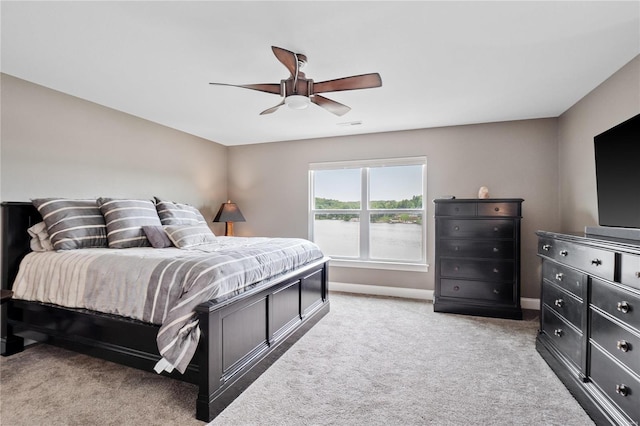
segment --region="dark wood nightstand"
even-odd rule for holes
[[[2,289],[1,291],[0,289],[0,304],[2,304],[6,302],[11,299],[13,295],[13,291],[9,290]]]

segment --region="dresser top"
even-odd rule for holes
[[[537,236],[558,239],[595,247],[606,248],[617,251],[621,251],[636,254],[640,254],[640,242],[638,241],[602,236],[587,236],[583,233],[562,233],[543,231],[536,231]]]

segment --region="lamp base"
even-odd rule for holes
[[[225,231],[225,236],[234,236],[233,223],[234,222],[226,222]]]

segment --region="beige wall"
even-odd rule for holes
[[[27,201],[31,198],[55,196],[72,198],[105,196],[149,198],[157,196],[194,205],[211,218],[227,195],[227,147],[190,135],[7,75],[1,74],[1,122],[0,197],[2,201]],[[217,224],[214,230],[224,232]]]
[[[595,168],[593,138],[600,133],[640,113],[640,55],[631,61],[559,117],[559,164],[561,219],[559,230],[565,232],[584,232],[584,227],[598,225],[596,179]]]
[[[522,231],[522,293],[524,297],[537,298],[539,294],[539,262],[535,255],[536,245],[535,230],[581,231],[584,226],[598,223],[593,156],[593,136],[640,112],[640,56],[636,58],[557,119],[530,120],[276,143],[227,147],[2,74],[2,127],[0,153],[0,200],[16,201],[43,196],[81,197],[150,197],[156,195],[196,205],[207,215],[213,215],[219,204],[229,196],[240,205],[248,222],[236,224],[236,234],[244,235],[307,237],[308,191],[308,163],[313,162],[427,155],[428,200],[446,194],[474,198],[480,185],[488,185],[492,197],[524,197]],[[433,214],[428,211],[427,230],[429,273],[384,271],[348,268],[331,268],[332,281],[424,289],[433,289]]]
[[[558,196],[557,119],[542,119],[373,134],[322,139],[229,147],[228,161],[229,173],[228,188],[230,197],[239,204],[248,222],[236,224],[236,234],[244,235],[307,237],[308,191],[308,163],[315,162],[427,155],[428,200],[447,194],[462,198],[476,198],[479,186],[489,186],[491,197],[511,197],[524,198],[522,230],[522,293],[524,297],[539,298],[539,262],[535,255],[536,250],[535,229],[557,229],[559,221]],[[386,271],[332,267],[331,281],[424,289],[434,289],[434,269],[432,264],[429,273]],[[434,254],[434,227],[433,212],[429,210],[427,224],[428,263],[433,264]]]

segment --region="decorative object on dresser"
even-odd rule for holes
[[[213,221],[214,222],[225,222],[225,236],[234,236],[233,223],[236,222],[245,222],[245,219],[241,212],[236,203],[232,203],[229,199],[228,202],[222,204],[218,212]]]
[[[435,199],[435,226],[436,230],[434,311],[516,319],[522,319],[522,312],[520,304],[520,228],[522,199],[494,199]]]
[[[538,255],[542,260],[541,324],[536,344],[537,350],[560,379],[597,424],[636,425],[640,423],[640,243],[612,238],[570,235],[538,231]]]
[[[479,188],[478,194],[478,198],[481,199],[486,199],[490,198],[488,188],[485,186],[483,186]]]

